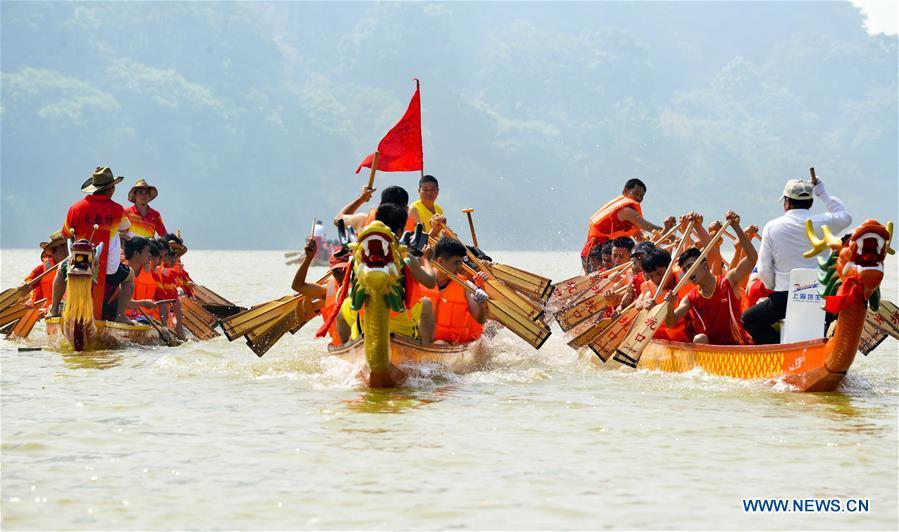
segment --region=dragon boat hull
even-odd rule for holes
[[[480,341],[457,345],[445,344],[424,344],[417,340],[397,335],[390,335],[390,361],[395,366],[411,366],[427,364],[441,364],[455,373],[466,373],[474,370],[481,366],[487,358]],[[356,340],[340,346],[329,346],[328,350],[330,355],[336,356],[355,364],[366,364],[364,341],[361,337]],[[368,375],[362,376],[368,381]],[[366,365],[365,373],[369,371]]]
[[[160,341],[158,332],[149,325],[130,325],[122,323],[97,320],[95,322],[96,330],[85,344],[85,350],[115,349],[125,344],[152,345],[157,345]],[[61,318],[55,317],[45,319],[47,336],[52,346],[68,341],[65,335]]]
[[[840,384],[855,356],[854,350],[848,354],[828,348],[828,344],[834,340],[823,338],[788,344],[719,346],[656,340],[650,342],[639,361],[638,369],[644,369],[671,372],[686,372],[698,367],[711,374],[744,379],[766,379],[785,382],[804,392],[823,392],[832,391]]]

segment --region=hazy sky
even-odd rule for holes
[[[856,221],[897,218],[897,48],[895,3],[859,2],[595,3],[43,3],[0,2],[0,105],[0,247],[32,247],[61,225],[68,206],[82,197],[79,187],[97,164],[127,178],[114,197],[127,206],[127,188],[142,177],[161,190],[154,203],[171,229],[180,228],[191,247],[296,249],[314,216],[329,218],[356,194],[368,176],[352,171],[401,115],[414,89],[413,77],[421,78],[425,169],[441,180],[441,202],[459,232],[467,235],[460,209],[473,206],[479,238],[484,248],[579,249],[585,237],[587,217],[634,175],[649,183],[644,208],[650,220],[695,209],[714,219],[733,207],[749,222],[763,223],[781,212],[779,197],[786,179],[805,176],[813,163],[831,192],[845,200]],[[403,184],[414,196],[418,173],[380,174],[376,185]]]

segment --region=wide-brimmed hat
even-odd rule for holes
[[[65,245],[66,239],[61,231],[56,231],[50,235],[48,241],[39,244],[42,249],[49,251],[61,245]]]
[[[128,201],[134,203],[135,203],[135,193],[137,189],[145,188],[150,191],[150,198],[148,202],[154,200],[158,195],[158,190],[153,186],[148,184],[146,180],[141,178],[136,181],[135,185],[131,188],[128,194]]]
[[[114,177],[113,173],[109,167],[102,167],[98,166],[93,172],[91,177],[86,180],[80,189],[86,193],[94,193],[116,185],[124,180],[124,176]]]
[[[796,179],[787,181],[783,193],[783,197],[789,198],[795,200],[806,200],[813,199],[813,185],[809,182]]]

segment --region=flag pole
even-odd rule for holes
[[[370,176],[367,188],[372,189],[373,188],[376,171],[378,162],[379,152],[375,151],[373,155],[373,158],[371,166]]]
[[[420,171],[420,177],[423,178],[424,176],[424,167],[423,146],[422,142],[422,163]],[[416,86],[416,90],[419,94],[419,110],[420,108],[420,84],[419,79],[415,78]],[[419,127],[420,135],[424,132],[421,127]],[[420,136],[420,143],[422,140]]]

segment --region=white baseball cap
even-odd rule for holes
[[[789,198],[795,200],[806,200],[813,199],[813,185],[809,182],[796,179],[787,181],[783,193],[783,197]]]

